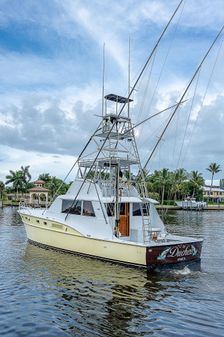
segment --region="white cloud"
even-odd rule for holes
[[[48,93],[36,93],[34,94],[24,93],[18,105],[16,104],[12,105],[9,101],[4,107],[0,107],[0,138],[1,144],[19,149],[26,149],[29,151],[37,151],[45,153],[72,154],[79,153],[80,149],[85,143],[93,129],[98,123],[98,118],[93,114],[100,114],[101,103],[98,99],[99,95],[99,87],[90,86],[83,89],[73,87],[67,88],[60,92],[55,92],[53,97]]]
[[[32,176],[32,181],[38,178],[39,174],[44,173],[48,173],[53,176],[56,176],[62,179],[64,179],[66,175],[74,163],[76,158],[72,156],[49,154],[44,154],[39,152],[27,151],[15,149],[11,147],[5,146],[0,146],[0,168],[1,166],[0,175],[0,181],[5,181],[5,177],[9,174],[9,170],[15,171],[20,169],[22,165],[30,165],[30,172]],[[76,170],[74,170],[68,178],[67,182],[71,181],[75,178]]]
[[[11,49],[1,45],[0,68],[0,131],[1,145],[0,152],[2,177],[11,169],[17,169],[22,165],[31,165],[34,175],[42,172],[44,167],[50,173],[61,176],[61,168],[65,160],[70,164],[70,153],[77,155],[98,122],[94,114],[100,114],[101,106],[101,55],[102,43],[106,41],[107,57],[107,76],[106,87],[124,95],[127,73],[128,36],[132,36],[132,74],[136,72],[157,39],[161,30],[179,1],[152,0],[94,1],[76,0],[52,1],[40,2],[24,0],[19,6],[17,1],[1,1],[0,27],[7,31],[8,27],[30,24],[29,38],[50,47],[52,53],[37,52],[30,47],[29,52]],[[173,103],[180,96],[199,60],[224,20],[223,1],[194,0],[186,2],[179,24],[178,32],[164,70],[152,105],[150,106],[150,98],[156,85],[159,70],[172,38],[168,33],[157,55],[158,61],[155,67],[150,85],[142,118]],[[223,119],[221,107],[223,103],[223,51],[220,56],[206,97],[204,110],[198,115],[200,104],[197,100],[190,123],[194,123],[198,118],[196,131],[197,141],[192,137],[192,149],[188,154],[185,164],[189,167],[202,169],[209,164],[208,160],[222,161],[222,127]],[[175,119],[160,148],[162,166],[166,166],[173,159],[167,155],[171,142],[175,143],[174,134],[180,135],[180,140],[176,140],[176,147],[180,146],[186,120],[181,110],[179,120]],[[149,150],[148,137],[153,142],[151,135],[158,136],[168,114],[149,124],[151,128],[143,128],[143,133],[138,130],[143,156]],[[198,94],[202,97],[215,56],[212,54],[211,61],[207,63]],[[59,155],[59,162],[52,166],[53,152]],[[136,102],[140,103],[142,99],[140,89],[136,94]],[[51,172],[53,166],[57,173]],[[206,120],[200,118],[206,115]],[[138,111],[135,105],[134,112]],[[20,35],[19,29],[16,35]]]

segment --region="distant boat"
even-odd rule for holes
[[[188,209],[201,210],[206,208],[207,207],[207,203],[203,201],[196,201],[196,198],[191,198],[189,197],[182,201],[176,201],[177,206],[178,206],[184,209]]]

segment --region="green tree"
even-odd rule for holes
[[[174,201],[178,200],[176,199],[181,199],[183,197],[182,193],[181,193],[183,189],[183,185],[187,178],[187,172],[182,168],[175,170],[173,177],[173,183],[174,197]]]
[[[42,180],[46,182],[50,182],[52,178],[49,173],[43,173],[39,175],[38,180]]]
[[[189,180],[187,180],[183,181],[180,185],[180,189],[179,200],[183,200],[184,199],[188,196],[192,195],[193,192],[192,187],[192,186]]]
[[[160,190],[161,198],[161,203],[163,206],[164,201],[165,191],[167,187],[168,189],[171,185],[171,177],[170,173],[168,169],[165,168],[160,171],[155,171],[154,176],[154,186],[155,186]]]
[[[50,190],[50,193],[51,197],[54,197],[60,194],[65,194],[67,191],[69,186],[60,179],[56,177],[51,177],[50,181],[47,182],[43,185]]]
[[[204,180],[202,176],[202,174],[197,171],[192,171],[191,174],[191,178],[189,182],[192,189],[192,197],[200,198],[198,197],[202,196],[202,187],[204,184]]]
[[[6,181],[5,185],[6,184],[12,183],[13,189],[16,193],[16,197],[18,200],[18,194],[20,190],[22,193],[24,186],[24,174],[21,170],[15,171],[9,170],[10,174],[6,176],[7,181]]]
[[[221,171],[220,167],[221,166],[216,163],[211,163],[208,168],[206,168],[210,173],[211,171],[211,183],[209,195],[210,193],[211,195],[211,191],[213,186],[214,175],[219,172]]]

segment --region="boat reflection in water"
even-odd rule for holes
[[[113,336],[130,336],[130,333],[152,331],[162,328],[163,324],[158,317],[158,309],[163,317],[167,310],[167,305],[171,311],[173,291],[182,293],[182,287],[179,282],[180,275],[176,275],[175,270],[159,273],[146,271],[141,269],[125,268],[121,266],[87,258],[65,254],[43,249],[27,244],[24,257],[26,265],[24,272],[30,275],[25,275],[26,279],[36,290],[33,294],[33,302],[38,301],[39,311],[43,313],[49,310],[48,317],[53,317],[53,323],[73,335],[85,336],[92,336],[93,330],[96,335],[104,336],[109,335],[113,332]]]

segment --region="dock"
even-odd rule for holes
[[[159,210],[176,210],[193,211],[224,211],[224,205],[222,204],[219,204],[215,205],[209,205],[203,208],[204,209],[192,208],[183,208],[180,206],[162,205],[156,205],[156,208]]]

